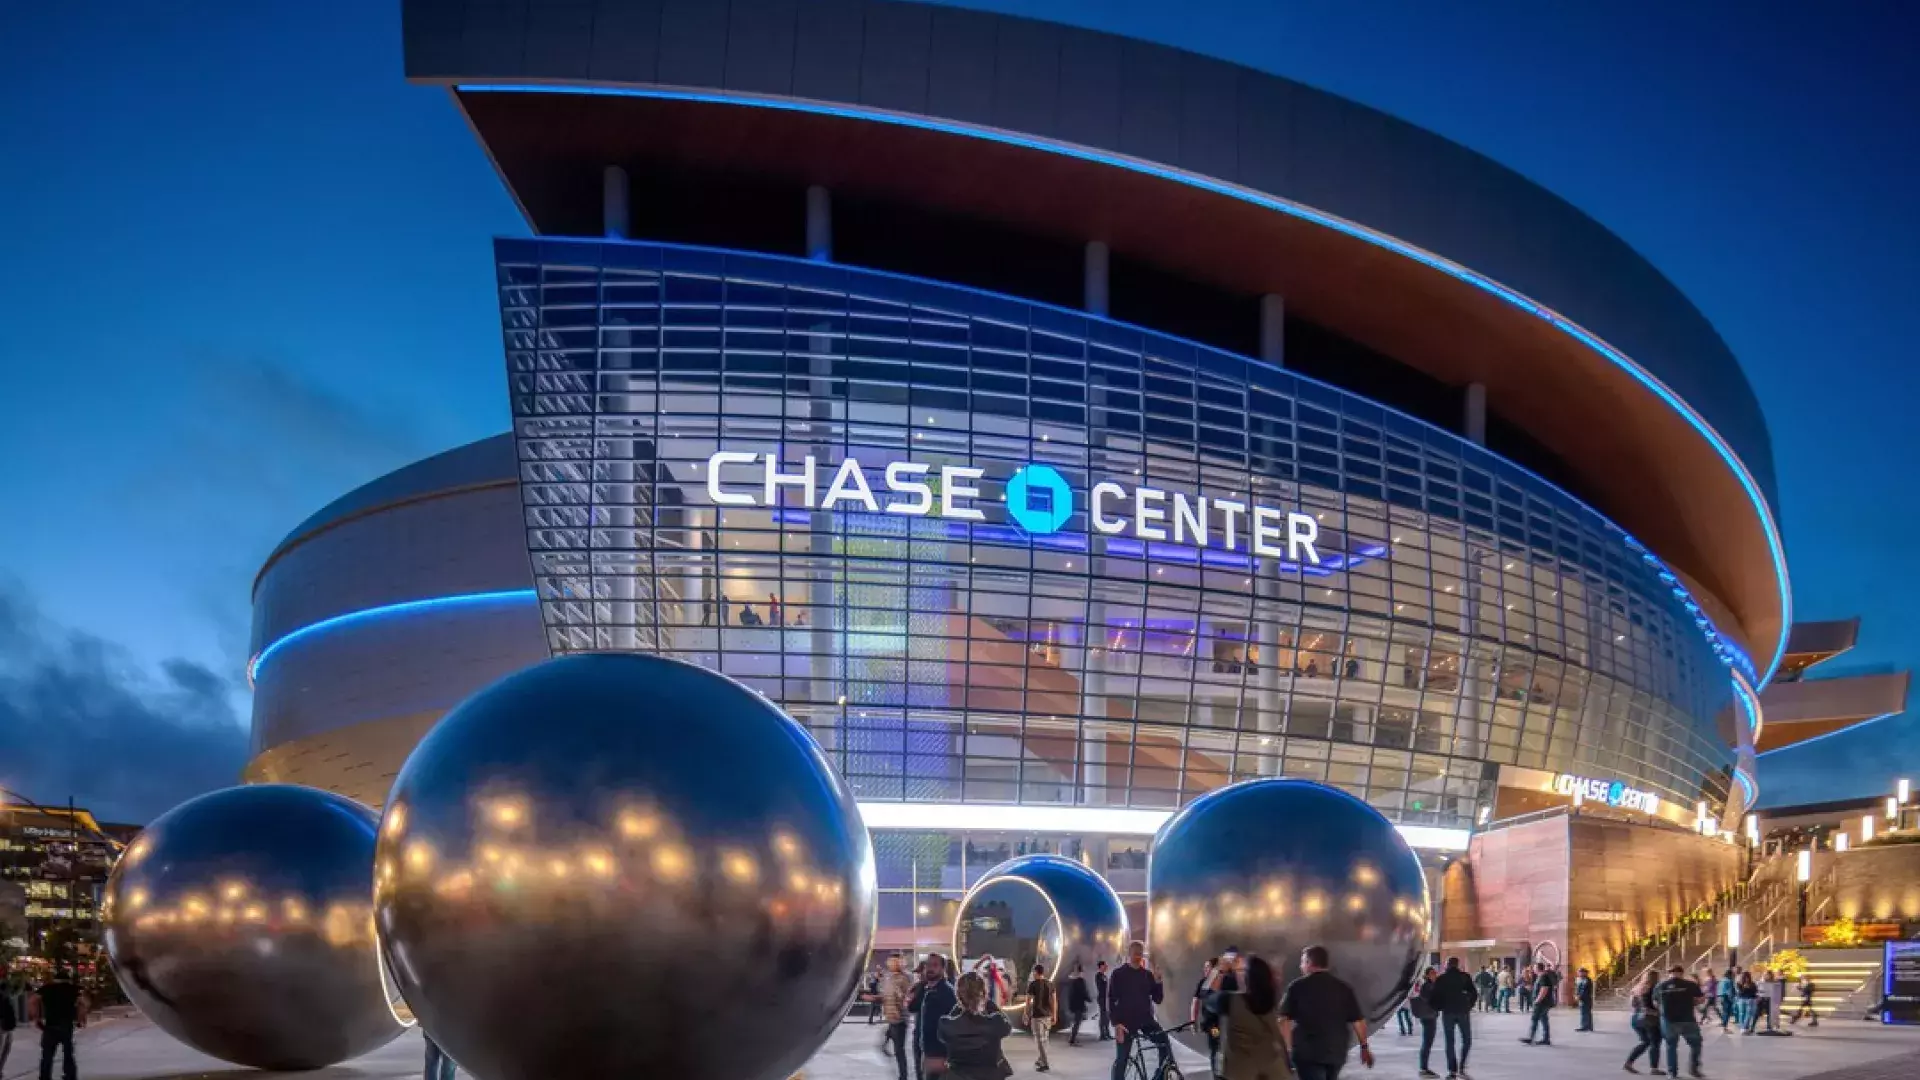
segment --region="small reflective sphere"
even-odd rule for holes
[[[102,907],[106,944],[115,973],[131,1000],[163,1030],[200,1051],[231,1062],[268,1070],[318,1069],[374,1050],[402,1032],[382,985],[370,905],[377,819],[373,810],[337,794],[293,785],[257,785],[225,789],[190,800],[155,820],[121,856],[107,883]]]
[[[1015,857],[987,871],[963,899],[955,925],[954,955],[969,962],[990,954],[1003,963],[1017,993],[1021,993],[1035,963],[1045,964],[1051,980],[1059,985],[1080,964],[1090,981],[1096,962],[1117,963],[1129,933],[1124,904],[1104,878],[1078,861],[1049,853]]]
[[[550,660],[496,682],[453,710],[418,745],[396,780],[381,825],[374,888],[376,919],[391,974],[421,1024],[465,1072],[491,1080],[695,1076],[708,1080],[784,1080],[822,1044],[848,1005],[869,953],[876,903],[873,854],[857,807],[808,733],[759,694],[702,667],[641,654],[581,654]]]
[[[1246,782],[1215,791],[1193,802],[1165,825],[1154,842],[1149,867],[1149,943],[1168,983],[1160,1017],[1167,1026],[1187,1020],[1188,990],[1199,980],[1205,961],[1231,946],[1266,957],[1283,984],[1300,974],[1300,950],[1315,943],[1329,948],[1333,973],[1352,986],[1369,1021],[1378,1022],[1395,1008],[1408,990],[1428,933],[1428,889],[1418,858],[1388,820],[1368,804],[1335,788],[1303,780],[1272,779]]]

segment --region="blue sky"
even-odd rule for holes
[[[42,797],[112,798],[112,767],[50,756],[65,732],[106,723],[55,690],[67,679],[122,691],[102,705],[135,730],[185,731],[199,777],[245,751],[223,735],[243,723],[248,584],[260,560],[287,528],[343,490],[422,454],[505,429],[506,418],[488,242],[525,228],[449,99],[401,79],[397,4],[367,0],[296,6],[232,1],[169,5],[49,4],[0,6],[0,358],[7,408],[0,432],[9,520],[0,534],[0,785],[36,781]],[[1864,616],[1863,645],[1838,666],[1908,668],[1920,654],[1920,587],[1906,557],[1920,519],[1911,478],[1920,457],[1912,342],[1920,328],[1920,215],[1910,203],[1920,184],[1920,78],[1907,53],[1916,18],[1900,3],[1801,4],[1265,3],[1036,0],[977,4],[1151,37],[1270,70],[1373,105],[1480,150],[1561,194],[1634,244],[1695,300],[1749,370],[1774,435],[1788,550],[1801,617]],[[1876,791],[1903,767],[1920,773],[1920,730],[1903,718],[1764,763],[1768,801]]]

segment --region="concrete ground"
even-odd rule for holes
[[[1798,1029],[1792,1038],[1746,1037],[1709,1028],[1704,1053],[1704,1071],[1711,1080],[1913,1080],[1920,1077],[1920,1028],[1889,1028],[1857,1021],[1827,1021],[1817,1030]],[[385,1080],[420,1076],[423,1053],[418,1035],[410,1034],[368,1056],[324,1070],[294,1074],[266,1074],[221,1063],[183,1047],[137,1015],[122,1015],[91,1025],[77,1040],[82,1080],[267,1080],[271,1077],[302,1077],[308,1080]],[[1624,1013],[1600,1013],[1595,1034],[1573,1033],[1571,1010],[1556,1010],[1554,1045],[1533,1048],[1517,1043],[1526,1026],[1518,1015],[1476,1014],[1470,1070],[1473,1080],[1570,1080],[1618,1076],[1632,1037],[1626,1033]],[[876,1053],[880,1029],[855,1022],[842,1025],[805,1069],[806,1080],[893,1080],[891,1061]],[[1419,1036],[1398,1036],[1391,1021],[1373,1039],[1379,1062],[1371,1075],[1351,1063],[1348,1077],[1415,1078]],[[1063,1036],[1052,1041],[1053,1079],[1104,1080],[1112,1058],[1111,1043],[1067,1047]],[[37,1065],[37,1042],[31,1029],[21,1029],[0,1080],[31,1078]],[[1033,1076],[1031,1042],[1017,1035],[1006,1044],[1017,1076]],[[1198,1057],[1183,1053],[1181,1063],[1188,1078],[1204,1077]],[[1436,1044],[1433,1065],[1444,1074],[1444,1051]]]

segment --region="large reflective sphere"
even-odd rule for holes
[[[1127,939],[1128,924],[1123,903],[1108,883],[1099,874],[1077,861],[1048,853],[1015,857],[987,871],[962,900],[955,926],[954,955],[970,962],[990,954],[1003,963],[1018,994],[1036,962],[1046,965],[1050,978],[1057,983],[1069,976],[1076,964],[1085,966],[1089,991],[1096,962],[1116,963]]]
[[[120,983],[141,1011],[169,1034],[207,1054],[239,1064],[272,1070],[313,1069],[367,1053],[401,1033],[382,985],[370,908],[377,819],[372,810],[343,796],[291,784],[235,787],[194,798],[160,817],[122,854],[109,879],[103,903],[107,950]]]
[[[503,679],[455,708],[417,747],[396,779],[381,827],[374,889],[377,922],[392,974],[423,1027],[467,1072],[487,1080],[551,1080],[556,1077],[700,1077],[704,1080],[782,1080],[811,1056],[842,1017],[868,955],[876,904],[873,855],[858,809],[807,732],[760,695],[724,677],[679,661],[637,654],[585,654],[554,659]]]
[[[1390,822],[1365,802],[1336,789],[1306,780],[1256,780],[1224,788],[1194,801],[1162,827],[1152,849],[1149,868],[1149,944],[1168,981],[1161,1017],[1167,1025],[1186,1021],[1191,992],[1207,960],[1230,946],[1268,958],[1282,984],[1300,974],[1300,950],[1317,943],[1330,949],[1333,972],[1352,986],[1370,1021],[1381,1021],[1404,998],[1428,935],[1428,890],[1419,860]]]

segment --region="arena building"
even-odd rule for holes
[[[943,923],[968,882],[1008,853],[1043,849],[1079,855],[1137,899],[1153,829],[1195,795],[1251,776],[1310,776],[1367,798],[1438,864],[1487,821],[1592,796],[1684,828],[1729,832],[1755,797],[1756,696],[1782,661],[1791,617],[1767,429],[1738,361],[1685,296],[1607,228],[1507,168],[1395,118],[1282,78],[1157,44],[1022,18],[893,0],[609,0],[500,6],[409,0],[403,14],[407,77],[451,95],[535,234],[494,244],[511,432],[412,465],[348,494],[289,533],[254,582],[254,778],[311,782],[378,804],[409,748],[441,714],[486,682],[557,652],[636,648],[684,658],[755,686],[812,729],[881,833],[882,924],[905,941]]]

